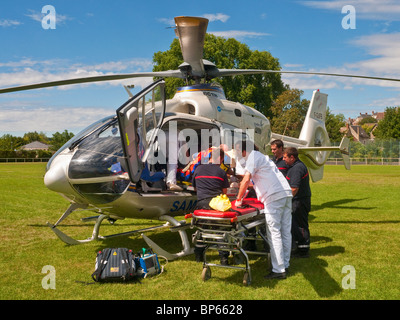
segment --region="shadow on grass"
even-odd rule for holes
[[[375,220],[377,221],[369,220],[344,220],[340,221],[313,221],[313,223],[328,224],[342,223],[343,224],[396,224],[400,223],[400,220]]]
[[[327,245],[321,248],[311,249],[309,258],[291,258],[288,278],[285,280],[266,280],[262,277],[269,273],[268,268],[268,262],[266,258],[260,258],[255,261],[250,261],[250,265],[252,274],[252,280],[251,287],[258,288],[268,287],[266,288],[273,289],[281,281],[290,281],[290,277],[300,274],[310,283],[320,298],[328,298],[338,294],[343,290],[337,281],[326,271],[328,264],[322,257],[334,256],[345,252],[345,248],[340,246],[333,246]],[[244,271],[238,271],[228,277],[220,279],[241,285]],[[312,243],[319,244],[327,244],[333,240],[327,237],[312,237]],[[250,255],[251,260],[255,257]],[[302,297],[297,298],[302,299]]]
[[[319,205],[312,204],[311,212],[322,210],[329,208],[341,209],[358,210],[371,210],[377,208],[375,207],[363,207],[355,205],[351,206],[346,206],[344,205],[352,203],[354,202],[367,200],[369,198],[353,199],[349,199],[342,199],[333,201],[329,201],[321,204]]]
[[[340,293],[342,289],[335,279],[333,279],[326,269],[328,265],[327,261],[323,259],[323,257],[334,256],[345,252],[345,248],[341,246],[328,246],[330,245],[324,247],[310,250],[310,258],[292,258],[290,272],[289,276],[301,273],[309,282],[313,287],[318,296],[322,298],[328,298],[336,295]],[[330,242],[329,238],[324,237],[323,241]]]

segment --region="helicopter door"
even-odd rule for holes
[[[124,153],[126,160],[126,169],[132,182],[139,181],[141,173],[150,151],[151,147],[160,127],[164,117],[166,101],[165,94],[165,81],[162,79],[155,82],[130,99],[117,110],[117,114],[120,128],[121,137]]]

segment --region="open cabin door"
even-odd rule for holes
[[[117,110],[117,114],[120,128],[122,144],[126,161],[127,171],[132,182],[138,182],[150,151],[152,145],[164,118],[166,102],[165,93],[165,81],[162,79],[155,82],[131,98]]]

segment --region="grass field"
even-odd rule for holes
[[[285,280],[264,280],[267,262],[265,257],[250,256],[253,278],[252,286],[247,287],[242,286],[243,271],[223,268],[212,268],[212,278],[204,283],[201,279],[202,265],[195,262],[192,256],[168,262],[163,274],[128,284],[105,284],[85,285],[79,282],[90,282],[97,250],[107,247],[127,247],[137,251],[146,245],[139,235],[97,242],[76,246],[69,246],[60,241],[46,225],[47,220],[54,223],[68,206],[68,202],[59,195],[46,189],[43,183],[45,164],[0,164],[0,299],[21,300],[71,300],[104,299],[179,300],[184,299],[215,300],[282,300],[302,299],[311,300],[361,300],[400,299],[400,166],[353,166],[350,172],[339,166],[326,166],[324,180],[312,185],[312,210],[310,214],[311,248],[311,257],[307,259],[291,259],[290,276]],[[82,225],[78,218],[93,215],[93,212],[81,212],[66,219],[60,228],[68,234],[83,238],[91,234],[93,222]],[[125,220],[112,225],[105,223],[101,230],[102,235],[147,227],[161,222],[141,220]],[[180,240],[178,234],[162,231],[148,232],[149,237],[171,251],[180,250]],[[56,273],[56,288],[45,290],[42,286],[42,280],[46,275],[41,269],[48,265],[54,266]],[[348,280],[350,274],[346,266],[350,266],[355,273],[354,283]],[[355,283],[355,288],[344,289],[346,284]]]

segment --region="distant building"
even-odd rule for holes
[[[342,127],[340,130],[341,133],[346,135],[348,137],[353,137],[353,140],[364,144],[368,141],[372,139],[371,138],[360,125],[353,125],[349,123],[346,123],[346,127]]]
[[[372,114],[364,113],[360,113],[360,115],[355,119],[350,119],[352,124],[356,125],[362,121],[363,119],[368,118],[373,118],[377,120],[378,122],[382,120],[383,120],[384,116],[385,116],[385,112],[376,112],[372,111]]]
[[[372,111],[372,117],[375,118],[378,122],[382,120],[383,120],[384,116],[385,116],[385,112],[376,112]]]
[[[379,123],[366,123],[362,125],[368,130],[369,134],[365,131],[363,127],[359,124],[363,119],[368,118],[373,118],[377,120],[377,122],[382,121],[385,115],[385,112],[376,112],[372,111],[372,114],[365,113],[361,113],[356,119],[349,118],[346,122],[346,126],[341,128],[340,132],[348,137],[353,137],[353,140],[364,144],[368,141],[371,141],[375,139],[373,132],[377,127]]]
[[[48,150],[50,146],[44,143],[37,141],[35,141],[30,143],[26,145],[25,145],[20,148],[22,150]]]

